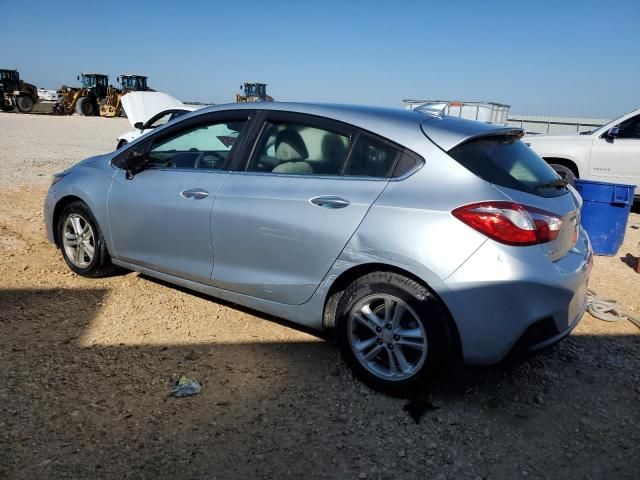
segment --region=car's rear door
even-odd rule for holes
[[[399,150],[383,141],[370,142],[353,127],[318,117],[271,111],[266,114],[249,161],[243,171],[233,171],[216,196],[213,214],[213,240],[215,259],[212,281],[216,286],[244,294],[286,304],[301,304],[310,298],[388,181],[388,177],[399,155]],[[355,142],[357,136],[362,142]]]
[[[124,170],[118,171],[114,178],[108,200],[110,228],[116,259],[201,282],[209,282],[213,264],[213,255],[211,239],[211,213],[215,195],[228,177],[228,168],[240,144],[252,112],[247,109],[233,112],[223,112],[195,117],[162,130],[144,142],[129,148],[140,148],[143,144],[148,153],[149,167],[129,179]],[[120,156],[128,155],[126,149]]]

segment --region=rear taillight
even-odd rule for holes
[[[459,207],[451,212],[454,216],[469,226],[492,239],[505,244],[519,246],[541,244],[557,239],[562,226],[562,219],[551,213],[532,207],[526,206],[511,202],[498,202],[482,202]]]

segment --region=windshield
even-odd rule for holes
[[[248,96],[262,96],[265,89],[265,86],[260,84],[248,84],[245,88],[245,94]]]
[[[449,155],[473,173],[483,179],[494,184],[540,196],[549,197],[557,196],[568,192],[566,186],[554,170],[531,149],[517,138],[511,135],[500,135],[484,137],[472,140],[456,147],[449,151]]]
[[[146,79],[139,77],[122,77],[122,87],[125,89],[130,89],[135,91],[144,90],[146,89]]]
[[[95,86],[95,77],[91,75],[83,75],[81,81],[83,86],[89,88],[91,88]]]

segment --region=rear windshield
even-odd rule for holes
[[[513,135],[482,137],[462,144],[449,151],[449,155],[476,175],[490,183],[533,194],[546,197],[553,197],[569,192],[563,182],[553,169],[531,149]]]

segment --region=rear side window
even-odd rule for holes
[[[344,172],[344,175],[351,176],[357,176],[380,177],[386,178],[391,176],[398,156],[400,153],[398,149],[388,143],[361,133],[355,145],[349,162]]]
[[[346,136],[336,132],[303,124],[284,122],[267,122],[264,127],[263,132],[247,171],[269,172],[285,174],[312,175],[339,175],[350,145],[350,138]]]
[[[513,189],[546,197],[555,197],[569,191],[554,170],[531,149],[514,136],[510,135],[484,137],[469,141],[454,148],[448,152],[449,155],[477,176],[491,183]]]

